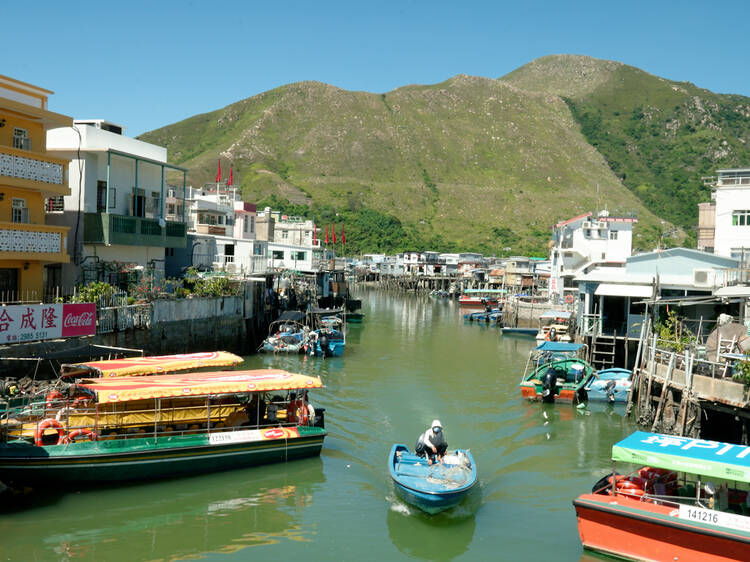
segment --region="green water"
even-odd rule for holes
[[[0,560],[157,560],[200,559],[220,561],[256,559],[349,560],[587,560],[593,557],[581,549],[571,500],[612,468],[609,458],[612,443],[630,433],[633,426],[622,417],[622,409],[605,406],[579,411],[569,405],[543,405],[523,402],[517,386],[533,339],[504,336],[495,328],[464,324],[456,303],[424,298],[404,297],[372,291],[360,293],[366,318],[362,325],[350,325],[345,357],[329,359],[262,355],[247,358],[246,368],[276,367],[321,376],[326,388],[310,395],[315,405],[325,407],[328,433],[320,458],[196,477],[100,490],[65,491],[30,498],[0,510]],[[450,447],[470,448],[478,467],[480,483],[461,506],[430,517],[402,503],[394,494],[385,461],[394,441],[411,445],[434,417],[442,421]]]

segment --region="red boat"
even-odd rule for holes
[[[574,501],[581,540],[585,548],[630,560],[689,561],[750,560],[750,523],[748,497],[748,485],[750,481],[750,447],[733,444],[641,432],[637,432],[613,446],[613,460],[641,464],[645,461],[650,464],[631,475],[610,475],[601,479],[589,494],[583,494]],[[700,481],[709,476],[713,481]]]
[[[484,308],[488,306],[492,308],[496,308],[498,304],[498,299],[493,297],[484,297],[476,296],[462,295],[458,300],[460,306],[466,308]]]

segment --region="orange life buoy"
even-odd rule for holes
[[[35,446],[43,446],[43,439],[44,431],[49,428],[53,428],[57,430],[58,436],[58,440],[56,444],[61,444],[65,436],[65,431],[63,428],[61,423],[55,419],[51,418],[47,418],[38,424],[35,434]]]
[[[67,434],[61,441],[65,444],[69,444],[75,441],[76,438],[82,436],[87,437],[91,441],[95,441],[99,438],[95,431],[88,429],[84,428],[82,429],[76,429]]]
[[[569,294],[565,296],[565,303],[570,304],[572,304],[573,303],[575,299],[573,295],[571,294]]]
[[[304,402],[298,401],[298,406],[295,411],[296,416],[298,425],[308,425],[308,408]]]
[[[62,393],[56,390],[46,393],[46,408],[52,408],[54,401],[63,399],[64,397]]]

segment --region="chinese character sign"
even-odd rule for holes
[[[69,337],[95,335],[96,331],[96,305],[92,303],[77,304],[16,305],[0,307],[0,344],[4,344]]]

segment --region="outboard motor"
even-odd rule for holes
[[[329,344],[330,340],[328,334],[322,333],[319,338],[319,343],[323,357],[327,357],[330,355]]]
[[[615,396],[616,380],[608,380],[604,388],[608,401],[612,404],[615,400]]]
[[[557,379],[555,371],[552,369],[548,369],[542,378],[542,386],[543,390],[542,395],[542,401],[545,402],[550,403],[554,402],[557,391]]]

